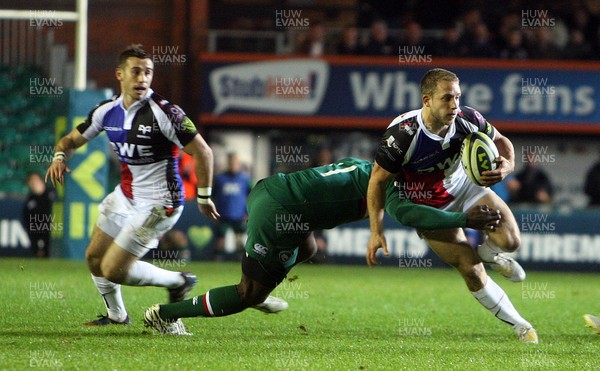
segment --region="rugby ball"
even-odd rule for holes
[[[494,160],[500,155],[492,139],[483,133],[479,132],[475,132],[468,135],[464,139],[461,148],[461,163],[467,175],[473,183],[480,186],[484,186],[481,182],[481,173],[491,170],[495,170],[497,164]]]

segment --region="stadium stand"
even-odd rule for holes
[[[32,79],[44,79],[45,75],[40,67],[32,66],[20,66],[16,67],[0,66],[0,197],[12,196],[23,197],[28,190],[24,180],[28,172],[36,171],[44,174],[52,153],[51,149],[54,144],[54,129],[56,96],[49,94],[36,94],[35,90],[31,91]]]

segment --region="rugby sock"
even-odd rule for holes
[[[132,264],[126,277],[123,283],[130,286],[156,286],[168,288],[175,288],[183,285],[185,281],[180,272],[166,270],[155,266],[149,263],[138,260]]]
[[[525,319],[521,317],[502,288],[497,285],[489,276],[485,286],[480,290],[472,293],[475,298],[486,308],[499,319],[509,324],[514,327],[519,326],[527,327],[532,327]]]
[[[493,262],[496,254],[504,252],[499,247],[488,238],[485,242],[478,246],[477,252],[483,262]]]
[[[121,322],[125,320],[127,316],[127,313],[123,301],[121,293],[121,285],[112,282],[103,277],[98,277],[91,275],[95,285],[102,296],[108,313],[109,318],[115,321]]]
[[[219,317],[234,314],[242,311],[247,308],[240,300],[237,290],[237,285],[232,285],[211,289],[203,295],[197,296],[190,299],[170,304],[164,304],[160,305],[160,310],[159,314],[162,319],[171,319],[193,317]]]

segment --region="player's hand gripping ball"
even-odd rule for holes
[[[475,185],[484,186],[481,182],[481,174],[486,171],[495,170],[497,164],[496,164],[495,160],[499,155],[497,148],[492,140],[486,134],[479,132],[476,132],[469,134],[464,138],[461,149],[461,163],[467,175]]]

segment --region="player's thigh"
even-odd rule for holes
[[[446,263],[454,267],[458,267],[466,261],[476,264],[478,259],[474,253],[472,248],[469,244],[463,230],[459,228],[454,228],[450,229],[445,229],[421,231],[419,232],[434,252]]]
[[[170,231],[177,222],[183,210],[183,206],[173,209],[170,213],[161,206],[154,206],[151,208],[146,208],[138,210],[130,214],[126,221],[123,223],[123,227],[114,240],[115,244],[138,258],[145,256],[148,251],[157,247],[160,239],[168,232]]]
[[[501,224],[493,231],[486,230],[485,232],[490,239],[504,250],[513,251],[519,247],[520,243],[520,233],[518,225],[514,215],[508,205],[498,196],[494,192],[490,192],[478,200],[474,205],[488,205],[490,208],[499,210],[501,214]]]
[[[96,225],[93,230],[89,245],[88,246],[85,253],[86,260],[90,269],[92,274],[99,276],[101,275],[100,264],[104,255],[113,241],[113,237],[108,234]]]

